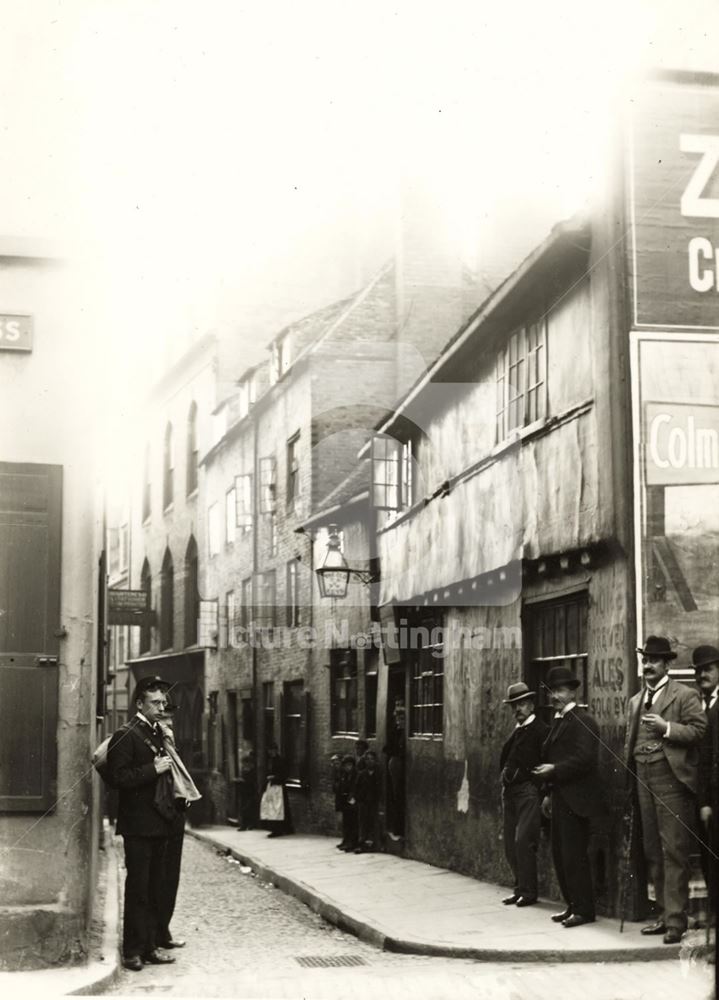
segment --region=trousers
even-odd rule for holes
[[[514,876],[514,893],[530,899],[537,899],[538,891],[537,868],[537,852],[539,843],[541,824],[540,801],[538,789],[530,782],[522,782],[516,785],[503,786],[502,793],[505,856]]]
[[[357,846],[358,840],[358,817],[357,806],[346,804],[342,810],[342,842],[347,846],[353,848]]]
[[[158,924],[164,886],[167,839],[163,837],[148,837],[123,835],[126,872],[123,924],[123,953],[125,958],[148,955],[157,945]]]
[[[642,828],[643,848],[648,870],[648,877],[654,887],[659,916],[667,927],[683,932],[687,925],[687,909],[689,896],[690,856],[694,848],[695,797],[688,787],[676,778],[667,760],[663,758],[650,763],[637,762],[637,789]]]
[[[157,937],[157,943],[161,946],[172,940],[170,925],[175,907],[180,877],[181,865],[185,828],[185,817],[184,812],[179,812],[173,822],[170,834],[166,843],[163,883],[159,903]]]
[[[572,811],[556,788],[552,793],[551,841],[554,865],[561,892],[572,914],[579,915],[592,919],[595,917],[595,903],[588,849],[590,832],[590,820]]]

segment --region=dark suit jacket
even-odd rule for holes
[[[585,710],[575,707],[562,718],[554,720],[543,746],[543,760],[556,766],[551,779],[552,792],[560,795],[568,807],[579,816],[586,817],[600,815],[605,809],[599,781],[598,768],[599,746],[599,729],[595,719]]]
[[[155,786],[158,778],[154,764],[155,751],[144,742],[146,738],[157,751],[164,748],[162,736],[154,736],[150,727],[135,715],[113,735],[108,750],[108,768],[113,782],[119,790],[116,833],[125,835],[155,837],[168,837],[171,825],[164,820],[154,805]]]
[[[670,739],[656,738],[663,744],[666,757],[676,778],[696,795],[698,790],[699,747],[707,728],[707,718],[696,690],[670,678],[661,698],[650,711],[658,714],[670,723]],[[625,759],[628,765],[632,766],[639,719],[644,712],[645,692],[641,691],[632,697],[629,704],[627,722],[627,734],[625,744]]]
[[[549,730],[545,723],[536,716],[531,724],[514,729],[502,748],[499,765],[502,771],[506,765],[508,770],[509,784],[515,784],[533,780],[531,770],[542,762],[542,747]]]

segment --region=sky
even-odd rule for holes
[[[719,46],[719,2],[712,0],[609,0],[592,5],[566,0],[498,2],[388,3],[271,2],[140,0],[4,0],[0,36],[0,234],[51,237],[80,264],[84,280],[88,334],[98,343],[108,408],[119,418],[135,405],[135,393],[196,336],[218,327],[234,329],[246,340],[249,364],[280,326],[359,288],[393,252],[400,191],[410,187],[437,214],[469,265],[482,268],[497,241],[510,240],[523,219],[546,220],[546,229],[584,204],[606,165],[606,145],[616,99],[627,91],[630,75],[646,64],[712,69]]]

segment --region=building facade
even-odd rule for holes
[[[0,917],[0,968],[42,968],[81,961],[87,957],[87,931],[93,911],[99,844],[99,780],[88,763],[98,738],[104,675],[103,626],[104,562],[101,515],[92,428],[96,425],[98,381],[88,376],[93,360],[82,323],[82,299],[70,268],[35,244],[4,239],[0,244],[0,396],[5,416],[0,434],[0,707],[0,883],[3,905]]]

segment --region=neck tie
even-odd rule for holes
[[[647,709],[651,708],[654,695],[655,695],[656,691],[652,689],[647,688],[647,696],[645,704],[645,708]]]
[[[708,695],[704,695],[704,702],[705,712],[709,712],[711,700],[711,696],[710,694]]]

